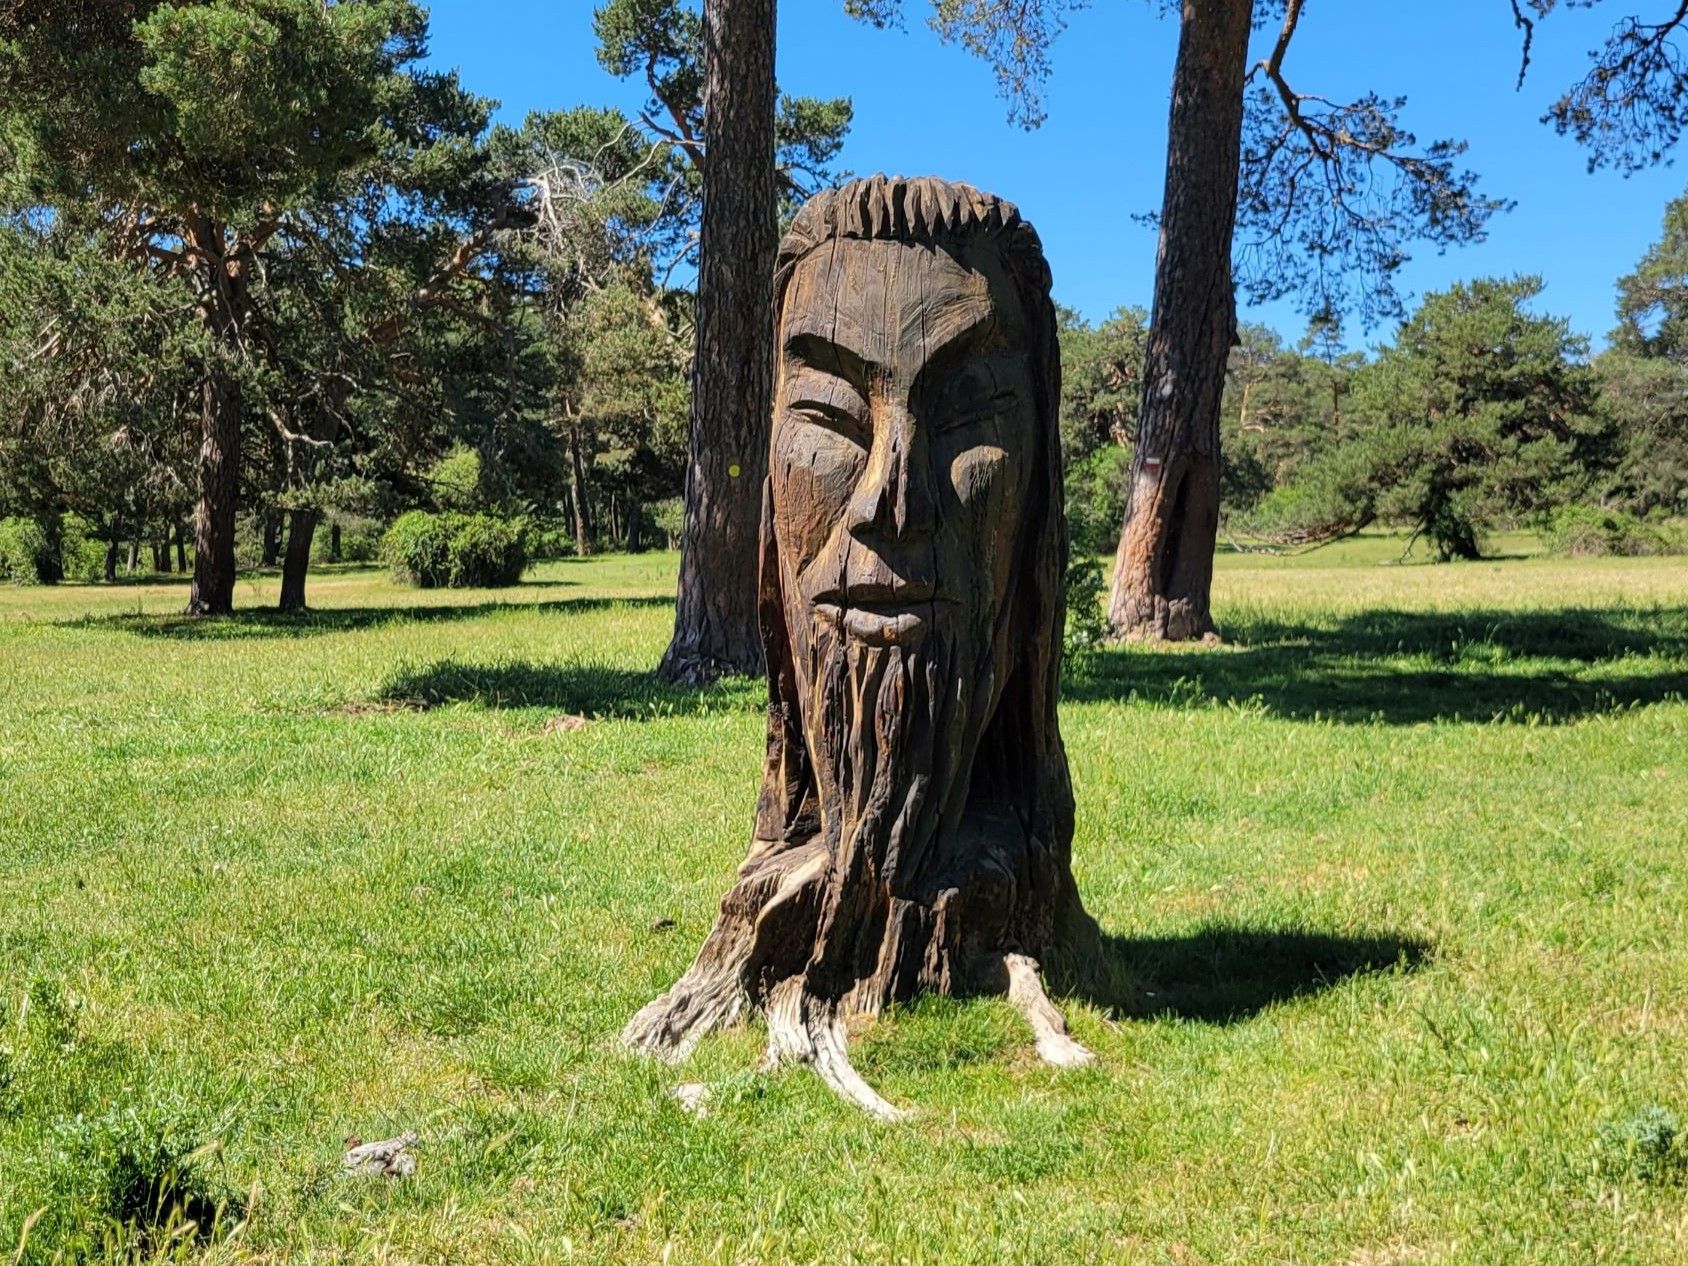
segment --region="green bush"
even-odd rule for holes
[[[537,524],[529,523],[525,535],[529,560],[538,561],[562,558],[572,554],[574,545],[572,534],[561,522],[549,521]]]
[[[349,530],[343,527],[341,535],[340,562],[363,563],[375,561],[380,557],[381,537],[377,531]],[[332,550],[332,540],[328,533],[322,533],[324,559]]]
[[[34,520],[18,517],[0,519],[0,578],[16,585],[34,585],[50,582],[54,575],[54,557],[46,534]]]
[[[451,513],[465,513],[478,509],[483,501],[481,494],[482,470],[481,458],[475,450],[460,444],[455,446],[429,469],[427,478],[433,489],[433,498],[442,510]]]
[[[528,563],[523,523],[487,515],[435,515],[413,510],[397,519],[383,538],[383,551],[396,581],[421,587],[504,587],[517,584]]]
[[[1103,569],[1098,561],[1089,556],[1078,556],[1070,562],[1064,579],[1066,604],[1063,643],[1068,666],[1075,669],[1081,666],[1085,657],[1104,643],[1110,631],[1104,610],[1106,591]]]
[[[1549,549],[1554,553],[1578,557],[1663,555],[1688,552],[1688,531],[1676,524],[1643,520],[1623,511],[1583,505],[1562,507],[1552,516],[1544,533]]]
[[[505,520],[489,515],[448,516],[454,523],[449,547],[450,561],[449,585],[460,588],[507,587],[518,583],[527,564],[523,525],[519,521]]]
[[[1679,1179],[1688,1171],[1688,1147],[1677,1115],[1665,1106],[1653,1104],[1629,1117],[1604,1123],[1597,1134],[1597,1165],[1602,1175],[1610,1179],[1634,1178],[1648,1184],[1660,1184]]]
[[[383,538],[382,551],[394,579],[400,583],[424,588],[443,587],[451,582],[451,526],[446,517],[417,510],[402,514],[389,528]]]
[[[61,554],[63,575],[66,580],[94,583],[103,579],[106,544],[98,536],[96,527],[78,516],[66,514],[63,519],[61,538]]]
[[[319,525],[313,538],[312,553],[313,563],[363,563],[379,560],[383,555],[383,538],[378,521],[355,514],[335,514]],[[337,522],[341,530],[339,559],[333,558],[333,527]]]
[[[1090,454],[1066,472],[1065,490],[1069,537],[1073,554],[1112,554],[1118,542],[1127,499],[1131,451],[1121,445],[1108,445]]]
[[[683,530],[684,518],[684,503],[682,498],[674,497],[651,503],[649,507],[650,520],[655,529],[663,535],[667,549],[678,549]]]

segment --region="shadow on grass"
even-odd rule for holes
[[[1216,651],[1130,647],[1093,652],[1065,681],[1064,698],[1079,702],[1136,700],[1177,706],[1254,705],[1271,714],[1300,719],[1407,724],[1442,720],[1555,722],[1688,696],[1688,606],[1652,609],[1617,608],[1519,612],[1498,610],[1443,613],[1380,611],[1359,613],[1327,626],[1255,617],[1234,621],[1226,628],[1229,645]]]
[[[701,689],[664,684],[649,673],[592,664],[538,664],[526,661],[471,665],[448,659],[420,669],[406,669],[389,678],[377,696],[379,704],[425,709],[458,703],[505,709],[536,708],[597,718],[644,719],[718,711],[756,711],[766,707],[766,684],[759,679],[735,679]]]
[[[465,620],[507,611],[577,614],[619,607],[673,606],[674,598],[666,596],[633,596],[625,597],[568,598],[534,602],[515,601],[468,604],[314,609],[299,613],[284,613],[271,609],[250,609],[215,618],[127,613],[82,617],[62,622],[63,627],[101,627],[122,629],[143,637],[190,641],[307,637],[385,627],[398,624]],[[550,588],[555,582],[539,582],[531,588]]]
[[[1101,980],[1074,985],[1074,995],[1127,1018],[1172,1018],[1221,1025],[1243,1021],[1275,1004],[1323,992],[1357,976],[1395,970],[1412,971],[1429,959],[1430,947],[1421,941],[1389,935],[1353,937],[1317,933],[1212,925],[1183,936],[1137,938],[1103,934]]]

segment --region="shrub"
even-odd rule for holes
[[[377,531],[347,529],[342,526],[339,562],[364,563],[375,561],[380,557],[381,537]],[[328,532],[322,532],[324,557],[332,552],[332,538]]]
[[[1104,612],[1105,588],[1102,566],[1093,558],[1081,556],[1070,562],[1064,579],[1066,608],[1063,644],[1069,667],[1081,666],[1085,656],[1103,644],[1110,632]]]
[[[1066,473],[1065,488],[1069,536],[1073,555],[1112,553],[1118,541],[1129,489],[1128,485],[1131,451],[1123,446],[1109,445],[1094,452],[1077,463]]]
[[[453,520],[453,530],[450,541],[450,586],[462,588],[503,587],[518,584],[527,564],[523,525],[518,521],[506,520],[488,515],[447,516]]]
[[[383,549],[395,580],[420,587],[503,587],[517,584],[528,563],[523,523],[487,515],[435,515],[413,510],[397,519],[384,537]]]
[[[1625,1119],[1606,1122],[1597,1134],[1597,1164],[1602,1175],[1610,1179],[1634,1178],[1648,1184],[1662,1184],[1681,1177],[1688,1168],[1688,1151],[1679,1120],[1669,1108],[1654,1103]]]
[[[1622,556],[1661,555],[1688,552],[1688,532],[1676,525],[1646,521],[1622,511],[1583,505],[1562,507],[1549,521],[1545,533],[1548,546],[1553,553],[1579,557],[1615,555]]]
[[[451,526],[445,517],[417,510],[405,513],[394,522],[383,537],[382,549],[394,579],[401,583],[424,588],[440,587],[451,583]]]
[[[313,539],[312,552],[312,563],[329,563],[333,562],[360,563],[375,561],[383,556],[383,538],[378,521],[355,514],[336,514],[319,525]],[[333,559],[333,528],[337,523],[340,528],[340,557]]]
[[[674,497],[652,503],[649,507],[651,523],[657,531],[663,534],[667,549],[678,549],[682,535],[684,520],[684,503],[682,498]]]
[[[556,559],[568,556],[573,550],[573,536],[564,525],[556,521],[548,521],[537,524],[529,524],[524,535],[530,560],[537,561]]]
[[[62,571],[65,579],[94,584],[103,579],[106,544],[98,537],[98,528],[78,516],[66,514],[63,519],[61,542]]]
[[[0,519],[0,578],[17,585],[32,585],[50,582],[55,573],[53,552],[45,532],[34,520],[18,517]]]

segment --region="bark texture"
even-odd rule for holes
[[[569,446],[571,489],[570,501],[572,506],[576,555],[580,557],[590,556],[592,529],[587,475],[580,440],[579,423],[571,419],[569,423]]]
[[[771,308],[773,263],[778,242],[774,123],[775,0],[706,0],[704,7],[704,111],[708,138],[702,159],[703,195],[697,299],[697,335],[675,631],[657,673],[671,682],[702,683],[727,674],[755,674],[764,661],[756,617],[757,528],[772,387]]]
[[[1244,79],[1252,12],[1251,0],[1184,0],[1180,42],[1175,69],[1153,314],[1146,354],[1138,432],[1130,473],[1128,502],[1117,553],[1109,605],[1110,623],[1118,636],[1175,641],[1211,635],[1210,592],[1219,507],[1220,471],[1219,419],[1228,356],[1237,331],[1231,257],[1240,159]]]
[[[264,512],[261,518],[262,539],[260,565],[267,568],[275,566],[280,560],[282,541],[282,520],[280,512],[272,510]]]
[[[637,1050],[679,1060],[707,1033],[759,1011],[767,1021],[769,1063],[805,1062],[843,1097],[886,1120],[905,1116],[857,1076],[846,1055],[847,1023],[924,992],[1005,994],[1026,1016],[1044,1059],[1063,1065],[1088,1061],[1042,989],[1038,962],[1075,970],[1096,953],[1095,928],[1083,911],[1070,868],[1073,801],[1057,717],[1066,544],[1057,422],[1060,376],[1049,276],[1036,236],[1011,205],[956,184],[874,178],[817,196],[800,213],[779,254],[776,379],[757,584],[770,694],[767,753],[752,848],[694,964],[675,985],[630,1020],[622,1039]]]
[[[241,428],[243,403],[234,365],[244,341],[248,307],[247,286],[243,259],[231,253],[227,229],[195,215],[188,227],[188,239],[201,261],[201,310],[217,344],[208,360],[201,390],[201,444],[198,461],[197,500],[194,515],[194,565],[187,614],[215,615],[231,613],[236,575],[236,515],[238,502]]]
[[[313,508],[293,509],[289,516],[281,590],[278,609],[286,613],[306,610],[306,583],[314,534],[320,518],[319,510]]]

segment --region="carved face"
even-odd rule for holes
[[[840,238],[797,262],[781,309],[771,457],[772,502],[787,620],[801,662],[810,659],[815,629],[833,626],[845,643],[915,648],[937,630],[946,630],[966,661],[987,654],[997,639],[1032,477],[1039,422],[1021,304],[1007,273],[988,247],[965,259],[928,246]]]

